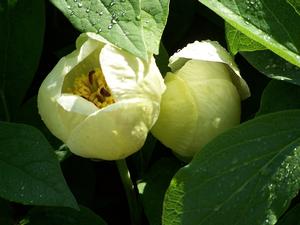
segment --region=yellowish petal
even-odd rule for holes
[[[103,73],[105,77],[107,83],[110,88],[115,99],[118,101],[125,99],[140,97],[143,98],[151,98],[156,101],[160,101],[160,97],[165,89],[163,79],[155,63],[154,57],[149,55],[149,62],[146,62],[123,50],[117,48],[111,45],[106,45],[102,50],[100,54],[100,60]]]
[[[193,141],[194,135],[193,135],[197,126],[197,115],[198,117],[197,107],[194,99],[189,88],[184,81],[177,76],[171,73],[168,73],[165,78],[165,81],[167,88],[166,92],[162,95],[161,109],[159,117],[151,132],[156,137],[165,145],[182,156],[190,156],[190,153],[186,151],[188,146],[190,146],[192,141]]]
[[[140,149],[144,143],[148,132],[154,122],[153,115],[158,114],[159,109],[159,105],[154,105],[146,99],[131,99],[118,102],[100,110],[88,117],[73,130],[66,143],[72,152],[83,157],[108,160],[113,160],[122,159],[132,154]]]
[[[241,97],[241,99],[245,99],[250,96],[249,88],[247,84],[240,74],[239,70],[232,57],[219,43],[215,41],[211,41],[207,40],[202,42],[196,41],[193,43],[187,45],[187,46],[170,57],[169,63],[169,67],[174,71],[179,70],[185,63],[191,59],[196,60],[222,63],[226,65],[230,68],[230,73],[232,77],[232,80],[238,91]]]
[[[103,44],[97,41],[91,39],[87,39],[86,41],[81,43],[82,45],[78,47],[75,51],[68,55],[62,58],[53,69],[43,82],[39,90],[38,97],[38,108],[42,119],[48,128],[55,136],[64,141],[65,141],[68,136],[70,132],[68,127],[64,126],[64,122],[61,115],[62,111],[62,107],[58,105],[57,99],[61,96],[64,82],[67,75],[73,72],[78,72],[79,64],[84,64],[84,60],[89,61],[89,57],[94,52],[101,48]],[[94,63],[99,64],[99,59]]]

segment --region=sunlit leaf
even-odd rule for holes
[[[278,219],[288,207],[290,202],[297,194],[300,186],[300,110],[291,110],[260,116],[237,127],[219,136],[195,156],[191,163],[179,171],[172,180],[165,197],[163,216],[163,225],[211,225],[224,224],[236,224],[251,225],[255,224],[274,225]]]

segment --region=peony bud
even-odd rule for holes
[[[161,96],[165,89],[163,80],[153,57],[149,54],[149,61],[145,62],[131,54],[114,46],[98,35],[91,33],[81,34],[76,43],[76,50],[60,60],[41,85],[38,96],[38,106],[41,117],[51,132],[65,143],[73,153],[83,157],[110,160],[122,159],[139,150],[144,144],[147,134],[157,119],[159,113]]]
[[[161,112],[157,121],[152,130],[153,135],[165,145],[174,151],[175,154],[185,159],[189,159],[214,137],[228,129],[238,124],[240,120],[240,104],[241,100],[246,98],[250,95],[248,87],[246,83],[241,77],[238,69],[231,57],[217,42],[207,41],[200,42],[196,41],[173,55],[170,59],[169,67],[173,70],[165,76],[165,82],[167,89],[163,95],[161,106]]]

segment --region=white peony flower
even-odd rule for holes
[[[169,66],[172,71],[166,75],[165,82],[167,89],[162,98],[161,108],[161,112],[157,122],[152,130],[153,135],[178,155],[184,158],[189,159],[207,143],[220,133],[238,124],[240,120],[240,104],[241,100],[247,98],[250,94],[247,84],[241,77],[238,69],[231,56],[217,42],[207,41],[200,42],[196,41],[174,54],[169,61]]]
[[[114,46],[98,35],[93,33],[87,33],[79,36],[76,42],[76,50],[60,60],[41,85],[38,95],[38,108],[43,121],[52,133],[66,144],[74,154],[84,157],[108,160],[115,160],[124,158],[140,149],[144,144],[147,134],[157,119],[160,109],[161,96],[165,89],[163,80],[153,57],[149,54],[149,61],[146,62],[125,51]]]

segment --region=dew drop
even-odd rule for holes
[[[112,1],[109,6],[111,7],[115,5],[116,2],[114,1]]]
[[[81,2],[79,2],[78,5],[79,9],[80,8],[83,6]]]
[[[102,31],[102,29],[100,27],[98,30],[98,33],[101,33]]]
[[[77,2],[77,0],[74,0],[74,2]]]
[[[103,15],[103,11],[100,11],[99,14],[101,17]]]
[[[72,7],[69,5],[67,5],[67,9],[70,9]]]
[[[86,13],[89,13],[90,11],[90,9],[88,7],[86,10]]]
[[[219,211],[221,207],[219,204],[218,206],[214,207],[213,211],[214,210],[215,211]]]
[[[141,20],[141,16],[139,15],[137,15],[136,18],[136,20]]]
[[[111,22],[112,24],[116,24],[117,22],[117,20],[116,19],[112,19]]]
[[[112,29],[113,25],[111,24],[109,24],[108,27],[108,29]]]

